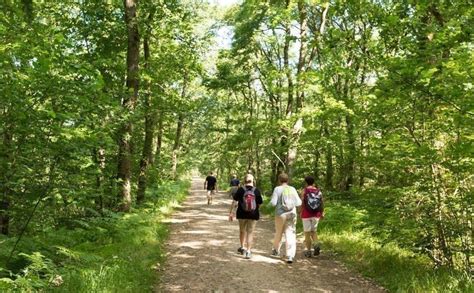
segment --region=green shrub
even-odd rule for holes
[[[189,182],[165,182],[149,191],[148,202],[126,214],[122,213],[105,212],[105,216],[76,220],[73,229],[64,228],[35,235],[28,235],[21,241],[17,250],[23,252],[17,255],[13,263],[18,267],[7,269],[0,269],[0,291],[19,291],[23,292],[36,291],[81,292],[141,292],[150,291],[157,278],[156,269],[164,259],[162,245],[168,234],[167,226],[160,221],[186,196]],[[0,261],[6,261],[6,250],[1,249]],[[6,239],[7,248],[11,248],[13,241]]]

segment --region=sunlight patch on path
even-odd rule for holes
[[[171,219],[166,219],[162,221],[165,223],[186,223],[191,221],[188,219],[179,219],[173,218]]]
[[[180,231],[180,233],[189,234],[212,234],[212,232],[208,230],[191,230],[189,231]]]

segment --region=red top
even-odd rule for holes
[[[302,207],[301,212],[301,218],[304,219],[317,217],[315,218],[321,218],[322,214],[322,212],[320,211],[312,211],[307,209],[306,204],[307,190],[311,190],[309,189],[315,190],[319,190],[315,187],[313,186],[309,186],[304,189],[304,194]]]

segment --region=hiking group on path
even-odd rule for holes
[[[203,187],[203,178],[193,177],[189,196],[164,223],[169,223],[170,235],[164,247],[166,262],[157,268],[160,281],[154,289],[154,292],[386,292],[381,287],[351,271],[333,257],[331,252],[320,254],[317,258],[311,257],[319,253],[316,231],[318,221],[323,217],[323,211],[312,211],[321,201],[321,195],[318,188],[306,177],[307,187],[301,191],[299,201],[295,196],[296,190],[288,186],[288,181],[282,175],[280,186],[274,190],[271,202],[275,205],[275,216],[271,218],[260,213],[263,193],[255,185],[254,176],[244,176],[240,182],[236,177],[232,178],[230,192],[223,192],[223,188],[218,188],[218,181],[208,177]],[[305,240],[296,241],[294,224],[298,215],[302,217]],[[282,245],[281,254],[286,258],[272,257],[272,247],[278,257],[283,233],[287,239],[288,244]],[[300,204],[300,213],[296,214],[296,209],[284,210]],[[297,260],[297,265],[285,262]]]
[[[321,191],[315,184],[313,176],[305,176],[306,186],[299,195],[296,189],[288,184],[289,178],[287,174],[281,173],[278,178],[280,185],[274,188],[270,202],[275,208],[275,216],[274,220],[275,230],[271,252],[271,257],[280,257],[280,251],[283,234],[285,236],[285,254],[287,263],[293,263],[296,253],[296,236],[297,208],[299,208],[305,237],[304,241],[305,249],[304,256],[309,257],[320,255],[320,246],[317,235],[317,227],[320,219],[324,217],[324,205]],[[252,258],[252,248],[255,228],[260,216],[259,208],[264,203],[260,190],[255,185],[254,176],[250,173],[245,176],[243,184],[239,188],[240,182],[234,174],[231,180],[229,195],[232,199],[229,215],[229,221],[238,220],[239,224],[239,235],[240,245],[237,251],[247,259]],[[204,187],[207,191],[207,205],[212,204],[212,199],[217,189],[217,179],[211,171],[204,181]]]

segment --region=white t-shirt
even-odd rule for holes
[[[272,206],[276,206],[275,213],[277,216],[281,215],[285,213],[291,212],[296,214],[296,206],[301,206],[302,202],[295,188],[286,184],[285,184],[275,187],[275,188],[272,195],[271,202]],[[295,203],[295,207],[290,211],[285,210],[282,205],[280,198],[283,192],[283,191],[287,186],[290,190],[290,193],[293,198],[293,202]]]

